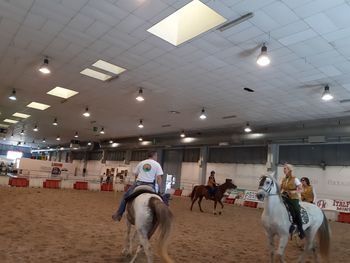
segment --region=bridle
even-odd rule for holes
[[[271,182],[268,187],[268,188],[265,189],[263,186],[263,185],[258,187],[259,190],[262,190],[268,194],[268,196],[279,195],[279,193],[270,193],[273,186],[275,184],[273,180],[271,180]]]

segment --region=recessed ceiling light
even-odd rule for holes
[[[205,120],[207,117],[205,113],[205,109],[203,108],[201,112],[201,115],[199,117],[201,120]]]
[[[32,102],[26,106],[28,107],[40,110],[45,110],[51,106],[46,104],[35,102]]]
[[[13,89],[11,95],[10,94],[9,99],[13,101],[17,100],[16,95],[16,91],[17,90]]]
[[[83,114],[84,117],[90,117],[90,113],[88,107],[86,107],[85,112]]]
[[[140,129],[144,128],[143,121],[144,120],[140,119],[138,126]]]
[[[10,125],[2,124],[0,122],[0,127],[4,128],[8,128],[9,126]]]
[[[198,0],[194,0],[181,8],[155,25],[148,29],[147,31],[151,33],[176,46],[177,46],[225,22],[227,19],[223,17],[203,3]]]
[[[245,127],[244,130],[246,133],[250,133],[252,130],[249,124],[249,122],[248,122]]]
[[[73,90],[68,89],[60,87],[56,87],[46,93],[53,96],[56,96],[62,98],[67,99],[79,93]]]
[[[30,117],[31,115],[26,114],[22,113],[19,113],[17,112],[12,115],[12,116],[21,118],[25,119]]]
[[[9,119],[5,119],[4,122],[10,123],[14,124],[19,122],[16,120]]]
[[[116,75],[120,74],[126,70],[126,69],[102,60],[99,60],[92,65],[93,66],[100,69],[107,71]]]
[[[140,102],[144,101],[143,93],[143,89],[141,88],[140,88],[138,93],[138,97],[137,95],[136,100]]]
[[[43,63],[39,69],[40,72],[44,74],[50,74],[51,72],[51,71],[48,64],[49,64],[49,62],[48,58],[45,58]]]
[[[106,81],[113,77],[112,76],[107,74],[102,73],[88,68],[87,68],[80,72],[80,73],[87,76],[97,79],[101,80],[102,81]]]

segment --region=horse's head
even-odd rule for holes
[[[263,201],[265,197],[269,196],[270,195],[274,195],[278,194],[278,186],[277,182],[274,178],[273,175],[265,175],[260,178],[258,190],[256,196],[258,200]]]
[[[232,179],[226,179],[225,184],[227,185],[227,189],[236,189],[237,187],[232,181]]]

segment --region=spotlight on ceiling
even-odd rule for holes
[[[52,124],[52,125],[57,126],[58,125],[57,118],[54,118],[54,120]]]
[[[24,135],[24,129],[22,129],[20,133],[20,135]]]
[[[76,138],[80,137],[79,136],[77,131],[74,136]]]
[[[322,100],[327,101],[332,100],[334,98],[332,94],[330,92],[330,88],[327,84],[324,89],[324,91],[322,95]]]
[[[244,129],[244,130],[246,133],[250,133],[252,130],[249,124],[249,123],[248,121]]]
[[[181,138],[185,138],[186,136],[184,131],[182,131],[180,135]]]
[[[140,102],[144,101],[143,93],[143,89],[141,88],[140,88],[138,93],[138,97],[137,95],[136,100]]]
[[[88,107],[86,107],[85,112],[83,114],[84,117],[90,117],[90,113]]]
[[[101,134],[105,134],[104,127],[102,127],[100,133]]]
[[[16,95],[16,91],[17,90],[13,89],[11,95],[9,97],[10,100],[15,101],[17,100]]]
[[[36,124],[33,129],[34,132],[35,130],[35,132],[39,131],[38,126]]]
[[[109,143],[112,144],[113,144],[113,140],[109,140]]]
[[[141,137],[140,135],[138,139],[141,143],[143,140],[142,135]]]
[[[257,59],[257,61],[256,61],[259,66],[266,66],[270,64],[270,60],[267,53],[267,48],[265,44],[266,43],[264,43],[261,49],[261,52]]]
[[[90,142],[88,142],[87,145],[90,146],[93,144]]]
[[[43,63],[41,67],[39,69],[40,72],[44,74],[50,74],[51,72],[51,71],[48,64],[49,64],[49,62],[48,58],[45,58]]]
[[[205,109],[203,108],[201,111],[201,115],[199,117],[200,119],[205,120],[207,117],[205,113]]]
[[[60,136],[57,136],[56,139],[58,141],[60,141],[61,140]]]
[[[144,128],[143,121],[144,120],[140,119],[138,126],[140,129],[143,128]]]

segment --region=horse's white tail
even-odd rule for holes
[[[151,209],[154,213],[158,222],[160,231],[160,235],[158,243],[158,249],[163,262],[168,263],[172,263],[174,262],[170,257],[168,254],[168,241],[171,230],[173,218],[173,216],[171,212],[168,208],[160,199],[153,197],[150,200],[149,205]]]
[[[321,256],[327,259],[329,255],[330,245],[330,230],[329,228],[327,219],[325,215],[322,210],[323,216],[323,221],[318,231],[319,240],[320,252]]]

